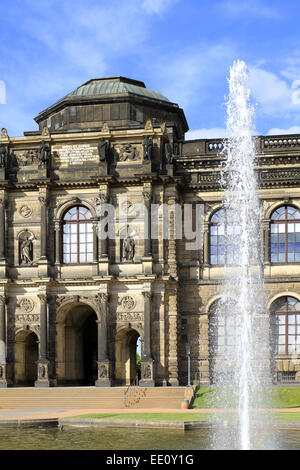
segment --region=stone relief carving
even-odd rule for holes
[[[27,313],[31,312],[34,308],[35,305],[32,299],[28,298],[24,298],[23,300],[22,298],[19,304],[20,308],[26,313]]]
[[[121,146],[119,152],[119,161],[121,161],[121,162],[129,160],[134,161],[138,159],[138,152],[136,147],[131,144],[125,144]]]
[[[39,314],[16,314],[15,318],[16,320],[16,322],[25,323],[35,323],[39,322]]]
[[[19,210],[19,213],[22,217],[27,218],[31,216],[33,211],[32,208],[27,205],[22,206]]]
[[[143,321],[143,314],[138,312],[117,312],[116,316],[116,320],[119,321]]]
[[[108,369],[106,365],[102,364],[101,366],[100,364],[99,371],[99,378],[106,378],[108,375]]]
[[[122,308],[124,308],[126,310],[131,310],[135,308],[136,303],[135,299],[131,296],[126,296],[122,298],[121,303]]]
[[[143,370],[142,375],[144,379],[148,378],[148,379],[152,378],[152,369],[150,364],[146,364],[143,366]]]

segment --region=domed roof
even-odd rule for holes
[[[100,78],[92,79],[81,85],[75,90],[67,95],[69,97],[89,97],[113,95],[122,95],[133,94],[161,101],[170,102],[167,98],[160,93],[146,88],[144,83],[139,81],[130,79],[123,77],[111,77],[107,78]]]

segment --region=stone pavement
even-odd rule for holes
[[[167,409],[157,408],[137,409],[133,408],[121,409],[88,409],[53,409],[49,410],[45,409],[0,409],[0,421],[15,420],[49,419],[59,418],[90,414],[115,414],[138,413],[192,413],[190,414],[199,413],[222,412],[231,412],[236,410],[230,409]],[[300,407],[296,408],[265,409],[264,411],[282,412],[300,412]]]

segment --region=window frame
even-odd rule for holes
[[[61,235],[62,257],[62,264],[68,265],[87,264],[92,264],[94,257],[94,252],[93,223],[93,217],[91,212],[89,208],[82,204],[73,206],[72,206],[65,210],[61,220],[61,228],[62,226]],[[72,226],[76,225],[76,242],[65,242],[64,238],[65,234],[70,236],[73,235],[71,230],[70,233],[65,233],[65,229],[64,229],[66,225]],[[76,209],[76,219],[72,220],[66,220],[65,218],[68,213],[71,209]],[[86,234],[92,234],[92,241],[90,242],[87,241],[83,242],[80,239],[80,234]],[[82,208],[86,209],[87,213],[89,214],[89,218],[85,219],[80,219],[80,209]],[[72,255],[76,255],[76,261],[65,261],[66,256],[72,257]],[[71,248],[67,251],[64,250],[66,246],[70,247],[76,245],[76,252],[73,253]],[[79,246],[84,244],[85,250],[82,252]],[[85,261],[81,261],[80,258],[84,253],[85,257]],[[91,230],[87,232],[87,225],[91,225]],[[92,244],[92,251],[88,251],[88,246]],[[85,230],[81,232],[80,227],[85,226]],[[87,260],[89,253],[91,259]]]
[[[297,315],[300,319],[300,310],[293,310],[289,309],[289,299],[292,299],[294,304],[295,300],[298,304],[300,301],[296,297],[287,296],[280,297],[274,301],[271,307],[271,312],[273,316],[273,342],[274,340],[273,349],[275,356],[285,356],[300,355],[300,341],[299,344],[299,354],[294,351],[289,353],[289,346],[292,346],[293,343],[289,344],[289,337],[294,337],[294,341],[296,352],[297,350],[297,338],[300,338],[300,321],[297,323]],[[279,333],[279,328],[280,324],[277,320],[278,316],[284,317],[284,334]],[[284,299],[284,309],[275,306],[277,301]],[[295,331],[293,334],[289,333],[289,326],[295,326]],[[279,346],[284,345],[284,352],[279,352]],[[279,338],[284,336],[284,343],[279,343]],[[293,316],[295,321],[292,323],[288,320]]]
[[[228,235],[228,227],[234,227],[234,225],[230,223],[230,216],[228,219],[228,214],[224,208],[219,208],[210,216],[209,231],[208,254],[209,256],[209,265],[215,267],[220,266],[224,266],[227,264],[234,266],[234,263],[229,263],[229,257],[230,255],[228,249],[229,248],[235,245],[228,242],[226,246],[226,240],[225,240]],[[211,237],[216,236],[218,237],[223,235],[212,235],[212,227],[219,227],[223,225],[224,229],[223,237],[224,239],[223,244],[212,245],[211,241]],[[212,256],[217,256],[217,258],[222,255],[218,253],[219,249],[222,245],[224,249],[224,255],[223,253],[224,261],[223,263],[218,263],[220,262],[214,263],[212,261]],[[223,224],[218,222],[212,222],[213,217],[217,215],[219,212],[223,212]],[[211,253],[212,246],[217,246],[217,255]],[[227,250],[225,249],[227,245]]]
[[[300,213],[300,209],[294,206],[290,205],[281,205],[275,209],[272,213],[270,217],[270,231],[269,235],[270,239],[269,244],[269,251],[270,263],[275,264],[300,263],[300,258],[299,261],[295,260],[289,261],[288,256],[289,253],[293,253],[295,258],[296,251],[290,252],[288,250],[289,241],[288,238],[288,234],[291,233],[295,234],[300,233],[295,231],[293,232],[288,232],[288,223],[300,224],[300,219],[293,218],[289,219],[288,216],[288,209],[291,208]],[[284,231],[285,239],[284,243],[285,247],[284,254],[284,261],[276,261],[272,260],[272,245],[279,245],[279,242],[275,243],[272,242],[272,235],[275,234],[277,235],[281,232],[272,233],[272,225],[278,226],[283,224],[285,229]],[[272,218],[276,211],[284,207],[285,213],[284,219],[274,219]],[[293,243],[295,247],[296,241],[295,239]],[[278,258],[278,254],[282,252],[277,252],[276,254]]]

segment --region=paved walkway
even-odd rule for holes
[[[9,409],[0,409],[0,421],[15,420],[25,420],[59,418],[89,414],[115,414],[138,413],[188,413],[192,414],[197,413],[226,412],[231,412],[236,410],[230,409],[164,409],[160,408],[146,409],[137,409],[133,408],[125,409],[88,409],[84,408],[84,409]],[[300,407],[296,408],[265,409],[264,411],[282,412],[300,412]]]

